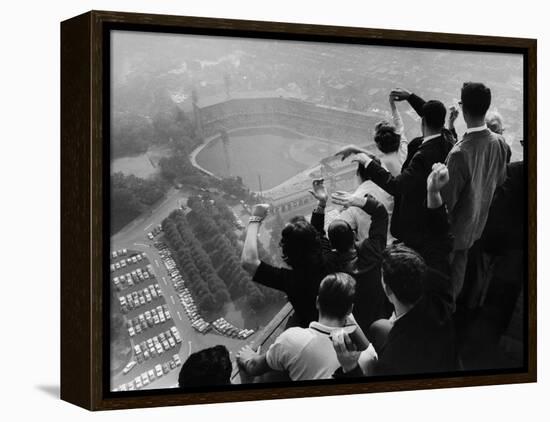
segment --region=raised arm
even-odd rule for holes
[[[457,141],[458,137],[454,124],[459,114],[459,111],[457,107],[453,106],[451,106],[449,110],[448,127],[448,129],[454,139],[454,143]]]
[[[321,235],[323,238],[325,235],[324,225],[325,219],[325,210],[328,200],[328,194],[324,185],[324,179],[320,178],[321,179],[314,179],[312,183],[312,190],[309,191],[312,195],[317,201],[317,205],[312,213],[311,219],[311,223],[314,227]]]
[[[360,154],[353,158],[365,167],[367,177],[392,196],[398,196],[403,192],[418,188],[419,185],[424,185],[425,181],[424,176],[429,171],[421,155],[415,154],[410,163],[398,176],[394,176],[375,161],[368,156]]]
[[[354,206],[360,208],[365,212],[371,216],[371,225],[369,229],[369,238],[370,242],[375,244],[378,248],[383,249],[386,245],[387,238],[388,216],[387,211],[384,206],[371,195],[367,195],[364,197],[359,196],[342,191],[339,191],[334,193],[331,197],[335,204],[347,207]]]
[[[267,214],[269,207],[267,204],[256,204],[253,208],[249,223],[247,228],[245,240],[241,257],[241,265],[250,275],[254,275],[261,263],[259,258],[257,241],[260,227],[263,220]]]
[[[431,294],[433,306],[434,317],[439,321],[445,321],[453,312],[453,289],[450,277],[450,269],[448,263],[448,255],[452,248],[452,239],[449,233],[449,223],[441,191],[449,183],[450,177],[448,169],[443,163],[435,163],[427,180],[427,196],[426,200],[428,211],[427,230],[430,239],[427,246],[423,252],[423,256],[429,267],[425,283],[426,292]]]
[[[390,96],[396,101],[401,101],[406,100],[420,117],[423,117],[423,107],[425,102],[422,98],[415,94],[405,89],[401,88],[397,88],[392,90]]]
[[[398,133],[403,137],[404,135],[404,125],[399,111],[397,107],[394,99],[392,95],[390,95],[390,99],[389,99],[392,116],[393,121],[394,125],[395,126]]]
[[[388,220],[389,220],[387,211],[384,205],[371,195],[367,193],[365,205],[361,209],[371,216],[371,224],[369,228],[369,237],[363,241],[367,241],[381,252],[387,246]]]

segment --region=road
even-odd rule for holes
[[[171,190],[164,201],[148,214],[135,220],[111,238],[111,250],[125,249],[145,252],[149,261],[152,265],[156,280],[160,287],[174,323],[181,335],[183,341],[178,353],[183,363],[189,354],[194,351],[220,344],[225,345],[233,356],[243,345],[252,342],[256,334],[245,340],[230,338],[213,333],[201,334],[193,329],[181,303],[158,251],[147,237],[148,232],[156,226],[174,210],[186,202],[190,192],[182,190]],[[175,352],[168,351],[160,358],[151,359],[145,363],[138,365],[124,377],[121,373],[112,378],[113,387],[132,380],[145,369],[149,369],[151,362],[155,364],[165,360]],[[177,377],[180,369],[177,368],[142,389],[163,388],[177,387]],[[146,331],[146,338],[156,335],[157,327],[153,327]],[[151,307],[144,306],[141,313]],[[138,341],[142,341],[143,335]],[[145,283],[144,286],[151,283]]]

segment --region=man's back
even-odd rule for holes
[[[368,238],[371,221],[370,215],[356,207],[348,207],[341,211],[338,218],[347,222],[356,234],[356,240],[360,242],[367,238]],[[374,182],[367,180],[360,185],[354,192],[355,195],[363,197],[367,194],[371,195],[385,206],[389,216],[391,216],[393,209],[393,197],[375,184]]]
[[[283,332],[269,349],[266,355],[267,364],[271,369],[286,372],[293,381],[298,380],[329,379],[336,369],[340,366],[330,338],[329,337],[332,331],[339,328],[325,326],[317,322],[312,322],[309,328],[292,327]]]
[[[506,177],[506,165],[509,159],[509,148],[501,136],[486,129],[485,130],[467,133],[462,140],[455,145],[449,154],[447,161],[450,177],[450,183],[441,191],[448,209],[452,233],[455,239],[454,250],[461,250],[470,248],[474,242],[480,238],[484,228],[494,193],[497,187],[503,183]]]
[[[450,291],[450,282],[448,277],[438,271],[429,269],[425,283],[427,291],[420,301],[408,312],[394,322],[384,345],[378,351],[378,360],[375,371],[377,375],[404,374],[452,371],[456,369],[457,360],[454,329],[451,317],[451,309],[452,297]]]

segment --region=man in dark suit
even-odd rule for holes
[[[392,95],[396,101],[407,100],[422,118],[422,137],[415,138],[409,145],[409,150],[400,175],[394,177],[385,169],[374,161],[365,151],[353,146],[346,147],[336,154],[341,155],[343,159],[352,154],[357,154],[352,159],[364,165],[366,176],[384,190],[394,196],[394,210],[392,215],[390,231],[395,238],[417,251],[423,256],[427,255],[425,248],[433,249],[433,242],[424,229],[428,213],[425,205],[426,191],[426,180],[432,169],[433,163],[444,162],[453,145],[451,140],[452,136],[444,127],[446,112],[445,106],[441,102],[434,100],[426,102],[419,97],[404,90],[400,89],[392,91]],[[448,250],[442,250],[442,254],[438,257],[438,262],[428,262],[429,265],[445,272],[448,272],[446,254],[450,253],[450,244]]]
[[[422,257],[413,250],[403,245],[393,245],[384,252],[382,259],[382,286],[394,309],[392,317],[388,320],[375,323],[386,332],[371,339],[374,347],[360,353],[343,330],[333,334],[332,340],[341,366],[334,374],[335,378],[371,375],[391,375],[414,374],[452,371],[457,369],[457,358],[454,329],[451,316],[453,308],[452,286],[450,277],[432,268],[427,267]],[[430,218],[426,230],[431,231],[433,236],[445,237],[449,229],[446,212],[440,193],[441,188],[449,181],[449,174],[444,164],[435,164],[428,181],[427,205]]]

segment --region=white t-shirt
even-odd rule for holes
[[[285,371],[293,381],[300,380],[329,379],[340,366],[329,335],[334,331],[341,330],[341,327],[328,327],[317,322],[311,322],[309,328],[292,327],[283,332],[270,347],[266,354],[266,360],[269,367],[274,370]]]
[[[340,212],[338,218],[347,222],[356,235],[356,241],[360,242],[369,237],[368,236],[371,223],[371,217],[361,209],[356,207],[348,207]],[[388,219],[391,219],[391,215],[393,210],[394,201],[392,196],[369,180],[364,182],[355,190],[354,195],[363,197],[368,193],[384,205],[388,213]]]

